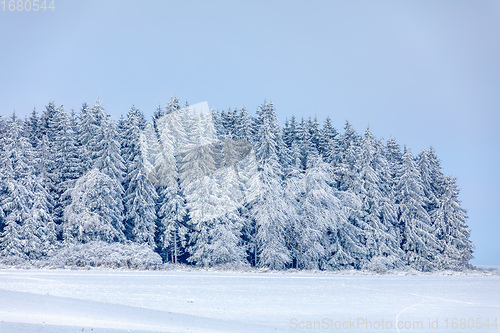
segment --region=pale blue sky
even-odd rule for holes
[[[320,120],[330,115],[339,130],[348,119],[361,134],[369,123],[376,137],[395,137],[401,145],[406,144],[415,154],[432,144],[441,158],[445,172],[458,177],[463,204],[469,211],[472,238],[477,247],[473,264],[500,265],[500,224],[497,218],[499,145],[498,125],[500,118],[500,2],[496,1],[250,1],[83,1],[55,0],[55,12],[0,12],[0,114],[7,116],[14,110],[22,117],[36,107],[40,112],[50,99],[66,107],[78,109],[85,100],[92,104],[99,95],[106,110],[117,118],[134,104],[150,118],[158,104],[164,106],[173,95],[193,103],[207,100],[210,106],[221,109],[245,106],[252,112],[266,99],[274,102],[281,121],[292,115],[301,116],[317,115]]]

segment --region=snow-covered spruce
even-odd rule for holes
[[[0,120],[0,260],[4,264],[51,262],[49,266],[92,266],[150,268],[164,262],[191,264],[203,267],[222,266],[240,267],[251,266],[277,270],[290,268],[331,270],[360,269],[383,271],[394,269],[414,269],[422,271],[466,268],[474,250],[467,224],[467,211],[461,206],[457,179],[443,174],[438,156],[432,146],[415,156],[406,147],[404,151],[394,138],[378,140],[368,128],[361,137],[347,121],[343,133],[337,131],[328,117],[322,127],[316,118],[286,120],[282,130],[273,103],[263,103],[252,117],[245,108],[220,111],[199,112],[195,107],[181,107],[178,99],[173,97],[165,108],[157,107],[150,125],[141,111],[134,107],[116,122],[108,115],[99,98],[93,105],[84,104],[77,115],[50,101],[40,115],[34,109],[24,121],[14,116]]]

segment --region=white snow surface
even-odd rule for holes
[[[487,274],[459,275],[430,274],[426,275],[397,275],[327,274],[302,272],[288,273],[271,273],[190,270],[149,271],[77,270],[28,270],[6,269],[0,271],[0,332],[286,332],[329,332],[333,331],[356,332],[444,332],[451,331],[452,319],[494,320],[500,316],[500,275]],[[417,323],[412,329],[399,329],[395,326],[399,323]],[[385,329],[369,327],[370,320],[374,325],[384,323]],[[453,332],[472,332],[476,329],[453,329]],[[429,328],[429,319],[438,325],[438,329]],[[336,324],[345,326],[335,330]],[[491,328],[484,331],[498,331]],[[445,327],[447,318],[449,327]]]

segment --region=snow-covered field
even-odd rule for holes
[[[476,332],[499,332],[492,324],[500,319],[500,275],[382,275],[236,272],[187,270],[155,271],[122,271],[100,270],[79,271],[65,270],[8,270],[0,270],[0,332],[283,332],[330,332],[334,331],[373,332]]]

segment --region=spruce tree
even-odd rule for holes
[[[63,212],[65,207],[69,204],[69,199],[64,193],[73,186],[77,178],[82,176],[81,161],[77,147],[75,145],[75,136],[72,130],[68,115],[62,105],[53,111],[50,120],[52,134],[46,136],[48,140],[44,145],[48,144],[48,150],[46,151],[47,175],[45,183],[48,185],[47,189],[53,200],[53,216],[56,224],[61,224],[63,220]]]
[[[180,103],[179,99],[175,97],[171,97],[171,101],[169,103],[166,107],[166,114],[170,114],[181,109]]]
[[[31,113],[29,118],[25,121],[25,125],[26,129],[25,130],[28,141],[34,149],[37,148],[38,144],[41,139],[40,122],[36,108],[34,108]]]
[[[147,172],[145,168],[146,158],[141,147],[140,139],[141,131],[145,129],[145,120],[143,114],[133,106],[127,117],[126,126],[126,130],[124,134],[124,156],[127,168],[127,175],[124,180],[125,193],[123,198],[125,209],[125,222],[126,234],[128,238],[139,244],[147,244],[151,249],[155,249],[156,215],[155,202],[157,198],[157,194],[154,185],[149,181]]]
[[[444,190],[444,175],[441,169],[439,160],[435,154],[435,152],[431,146],[430,150],[426,149],[422,150],[418,157],[418,163],[424,194],[427,199],[426,209],[430,215],[438,204],[438,199]]]
[[[315,269],[319,268],[321,262],[325,260],[327,243],[327,230],[335,224],[335,214],[334,210],[339,208],[334,205],[339,200],[333,197],[333,193],[331,175],[331,167],[323,161],[317,150],[314,148],[308,153],[308,161],[307,168],[301,182],[303,197],[300,206],[300,215],[299,222],[296,227],[296,231],[298,239],[297,256],[297,268]]]
[[[268,103],[261,106],[258,113],[257,128],[256,156],[259,168],[256,175],[258,184],[253,195],[255,201],[252,205],[253,216],[256,222],[257,266],[274,269],[282,269],[288,266],[291,261],[290,252],[286,245],[285,233],[286,213],[287,208],[283,198],[282,178],[283,172],[280,162],[280,155],[283,149],[283,144],[275,110],[272,103]]]
[[[389,138],[386,144],[385,153],[388,164],[388,176],[389,186],[392,192],[394,190],[401,166],[402,162],[402,157],[401,148],[394,138]]]
[[[33,169],[30,163],[32,159],[32,155],[31,146],[26,138],[22,136],[21,129],[21,124],[18,118],[14,115],[6,122],[6,135],[1,138],[1,145],[3,149],[0,156],[2,168],[2,173],[0,180],[2,191],[0,198],[0,205],[2,209],[3,230],[0,236],[0,255],[5,256],[12,256],[20,258],[29,258],[26,254],[27,250],[26,243],[28,240],[24,231],[25,226],[25,222],[29,217],[29,210],[33,195],[32,189]]]
[[[384,185],[382,181],[384,174],[386,162],[371,131],[367,128],[361,143],[360,159],[359,164],[360,190],[359,196],[361,201],[362,220],[363,222],[361,226],[365,232],[365,243],[368,253],[370,262],[369,267],[384,270],[398,266],[401,254],[395,229],[393,223],[393,209],[386,197]]]
[[[63,236],[65,242],[70,244],[75,243],[87,243],[93,241],[103,241],[108,243],[124,241],[123,208],[121,197],[122,187],[113,179],[96,169],[92,169],[83,176],[77,180],[74,187],[70,190],[71,204],[65,208],[64,213]]]
[[[360,144],[360,138],[349,122],[346,122],[345,131],[340,138],[337,155],[337,160],[333,161],[334,171],[337,174],[338,182],[337,186],[340,190],[345,191],[349,190],[355,193],[359,193],[359,174],[357,168],[358,167],[357,162],[359,158]]]
[[[29,251],[24,251],[29,255],[38,259],[44,256],[52,255],[58,246],[57,238],[56,225],[51,214],[50,213],[52,204],[50,199],[51,198],[45,187],[43,178],[38,177],[34,180],[33,187],[33,198],[29,214],[29,218],[26,220],[24,232],[27,239],[32,238],[31,246],[32,245]]]
[[[212,114],[198,114],[188,110],[186,114],[188,122],[184,123],[190,128],[189,140],[187,144],[188,150],[181,156],[180,173],[181,187],[186,199],[186,206],[189,211],[189,221],[191,228],[189,251],[190,255],[188,260],[196,265],[207,266],[226,264],[241,264],[245,255],[244,249],[240,245],[241,234],[240,236],[241,225],[237,211],[239,207],[236,198],[239,194],[234,191],[236,177],[229,177],[235,170],[224,165],[222,145],[217,142],[217,136],[213,121]]]
[[[458,269],[468,267],[468,261],[472,259],[474,246],[470,240],[470,231],[466,223],[467,215],[466,210],[462,208],[459,198],[458,200],[459,190],[454,177],[446,176],[443,180],[443,192],[438,199],[437,206],[430,215],[433,221],[434,233],[438,239],[442,242],[442,250],[437,257],[437,264],[440,269]]]
[[[331,120],[328,116],[325,121],[321,130],[321,134],[319,138],[318,151],[325,159],[325,161],[330,162],[329,156],[335,151],[335,147],[338,134],[337,130],[333,126],[331,123]]]
[[[103,125],[103,132],[102,140],[97,144],[96,151],[96,157],[93,166],[116,181],[121,184],[125,168],[124,161],[121,154],[119,138],[115,123],[111,118]]]
[[[434,269],[436,267],[434,262],[440,246],[437,239],[433,233],[430,216],[425,209],[426,199],[423,190],[422,182],[417,165],[409,149],[405,148],[399,173],[396,186],[396,203],[401,241],[401,247],[405,254],[405,260],[408,265],[418,270],[427,271]]]
[[[97,125],[89,105],[87,103],[83,103],[80,112],[80,117],[79,130],[76,137],[76,144],[78,148],[81,161],[82,172],[84,173],[90,170],[92,166],[91,149],[90,142],[92,138],[95,134]]]
[[[237,117],[236,123],[235,124],[236,128],[235,130],[236,134],[236,138],[242,140],[251,141],[251,124],[248,112],[244,106],[240,111]]]
[[[185,253],[186,237],[188,232],[187,223],[187,212],[185,200],[179,187],[172,184],[169,186],[163,187],[160,196],[161,200],[158,215],[160,219],[160,242],[161,252],[164,258],[173,263],[178,263],[179,257]]]
[[[202,266],[213,266],[230,264],[238,266],[244,264],[246,255],[245,250],[241,243],[241,238],[242,220],[239,213],[240,204],[234,200],[238,193],[238,187],[239,183],[233,168],[229,168],[210,176],[203,177],[210,180],[205,185],[204,199],[200,199],[204,204],[202,208],[204,216],[194,215],[193,218],[196,223],[192,235],[192,246],[189,250],[191,255],[189,261]]]
[[[285,226],[286,234],[286,243],[293,261],[293,266],[298,269],[299,263],[299,258],[302,254],[301,238],[300,237],[302,218],[302,206],[304,198],[304,171],[302,167],[302,154],[297,141],[294,141],[288,150],[289,154],[288,158],[289,162],[285,170],[285,177],[283,185],[284,189],[284,198],[287,209],[286,212],[286,220],[287,222]]]
[[[359,269],[365,265],[368,254],[366,248],[362,242],[365,237],[363,230],[349,219],[354,209],[359,209],[361,205],[358,198],[351,191],[339,191],[334,184],[338,182],[333,172],[331,188],[333,192],[328,201],[331,207],[329,211],[333,216],[333,222],[327,226],[326,258],[321,264],[322,268],[331,270],[352,269]]]

